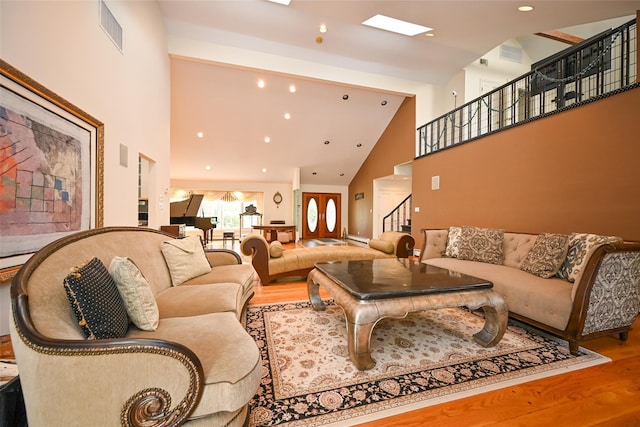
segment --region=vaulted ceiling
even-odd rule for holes
[[[323,1],[293,0],[286,6],[263,0],[159,0],[165,18],[172,60],[171,178],[219,181],[270,182],[291,182],[298,167],[302,184],[348,185],[404,99],[405,93],[341,83],[339,76],[333,81],[308,78],[314,74],[274,72],[274,63],[285,59],[305,66],[367,73],[427,85],[444,85],[464,68],[506,40],[518,38],[533,51],[531,34],[637,14],[640,1],[478,1],[400,1]],[[431,37],[421,34],[410,37],[368,27],[360,23],[376,14],[382,14],[433,28]],[[253,68],[224,62],[226,48],[253,55]],[[184,48],[190,45],[210,46],[210,54],[200,55],[203,50]],[[535,6],[533,11],[524,14],[516,9],[523,4]],[[320,24],[326,25],[327,33],[319,33]],[[259,79],[265,82],[264,89],[257,86]],[[552,49],[560,50],[557,42]]]

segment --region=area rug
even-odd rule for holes
[[[343,310],[330,301],[326,311],[313,311],[308,302],[300,301],[286,304],[252,305],[248,307],[246,328],[260,347],[263,363],[263,377],[259,390],[251,402],[250,426],[305,426],[352,425],[480,393],[607,362],[608,358],[582,348],[576,357],[570,354],[566,343],[514,322],[510,324],[501,342],[493,348],[483,348],[473,341],[472,335],[482,329],[484,322],[481,314],[458,308],[426,311],[411,314],[403,319],[383,319],[374,329],[371,339],[372,356],[377,365],[369,371],[358,371],[349,359]]]

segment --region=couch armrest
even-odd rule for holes
[[[409,234],[401,232],[391,231],[384,231],[380,236],[380,240],[389,241],[393,243],[395,256],[399,258],[408,258],[409,255],[413,253],[413,249],[415,245],[415,241],[413,237]]]
[[[269,268],[269,261],[270,257],[269,252],[269,246],[266,240],[263,236],[256,234],[248,234],[242,241],[240,247],[242,253],[246,256],[252,256],[252,264],[263,285],[267,285],[270,281]]]
[[[186,420],[200,401],[204,378],[201,362],[193,352],[180,344],[159,340],[137,339],[83,340],[58,340],[45,337],[38,333],[30,319],[27,296],[22,294],[12,300],[13,320],[10,325],[13,345],[20,372],[21,383],[25,399],[29,423],[35,425],[125,425],[136,426],[180,424]]]
[[[225,249],[205,249],[205,253],[209,262],[212,266],[229,265],[237,264],[241,264],[242,260],[239,255],[235,252],[231,250]]]
[[[606,331],[627,329],[637,318],[640,307],[640,242],[620,242],[603,245],[594,251],[589,260],[579,281],[574,284],[575,293],[574,310],[570,319],[568,329],[573,328],[583,336],[591,335]],[[578,318],[584,319],[584,325],[579,324]]]

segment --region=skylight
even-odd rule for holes
[[[266,0],[268,1],[284,5],[289,5],[291,0]]]
[[[432,28],[416,24],[401,20],[378,14],[363,22],[362,24],[373,27],[409,36],[413,36],[430,31]]]

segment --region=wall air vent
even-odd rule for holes
[[[511,61],[517,63],[522,63],[523,50],[521,48],[502,44],[500,47],[500,58],[506,60]]]
[[[100,25],[105,32],[113,42],[122,53],[123,47],[123,29],[107,6],[104,0],[100,0]]]

